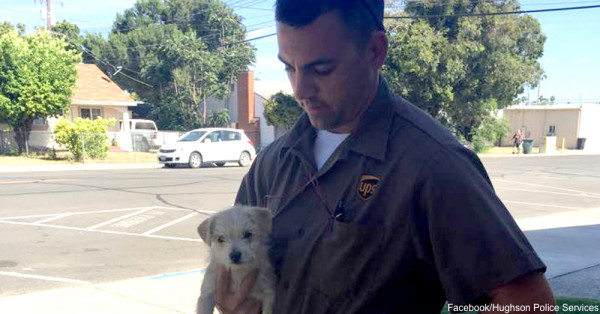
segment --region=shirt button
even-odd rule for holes
[[[298,234],[298,238],[302,238],[303,237],[305,232],[304,229],[298,229],[297,234]]]

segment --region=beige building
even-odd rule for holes
[[[556,136],[556,149],[561,148],[564,137],[566,149],[576,149],[582,141],[581,139],[585,138],[585,143],[584,150],[600,152],[600,104],[567,104],[563,105],[533,105],[529,106],[523,105],[518,105],[509,107],[502,110],[502,116],[508,120],[511,134],[504,141],[504,143],[512,143],[511,137],[518,128],[522,130],[525,138],[530,138],[534,140],[533,145],[536,146],[544,145],[547,136]]]

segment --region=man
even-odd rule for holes
[[[513,142],[513,154],[519,154],[521,150],[521,146],[523,137],[521,129],[518,129],[516,133],[514,134],[512,138]]]
[[[284,63],[297,100],[305,112],[293,129],[262,152],[244,179],[235,203],[267,207],[273,212],[273,238],[271,258],[278,277],[275,313],[439,313],[446,301],[454,305],[481,304],[519,305],[551,304],[555,301],[543,274],[545,267],[494,192],[488,176],[476,155],[462,147],[449,132],[427,115],[404,100],[390,93],[384,80],[379,74],[387,52],[387,41],[383,26],[383,0],[277,0],[276,7],[279,59]],[[229,293],[227,272],[221,271],[216,303],[223,313],[257,313],[261,305],[245,297],[256,278],[247,277],[240,292]]]

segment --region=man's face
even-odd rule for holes
[[[338,133],[350,133],[356,128],[359,118],[369,103],[376,88],[378,69],[372,60],[367,47],[364,52],[359,50],[350,32],[336,13],[331,12],[321,16],[312,23],[301,28],[297,28],[278,22],[277,27],[279,50],[279,58],[284,64],[296,98],[304,111],[308,114],[311,124],[317,129],[323,129]]]

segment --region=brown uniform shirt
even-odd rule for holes
[[[546,271],[544,265],[495,193],[485,170],[476,155],[466,149],[443,127],[419,109],[389,92],[382,78],[377,96],[367,110],[359,128],[342,143],[318,173],[312,152],[316,133],[304,114],[291,131],[261,152],[241,185],[235,203],[268,207],[274,214],[271,257],[278,277],[275,313],[439,313],[446,300],[455,304],[482,303],[491,289],[534,271]]]

